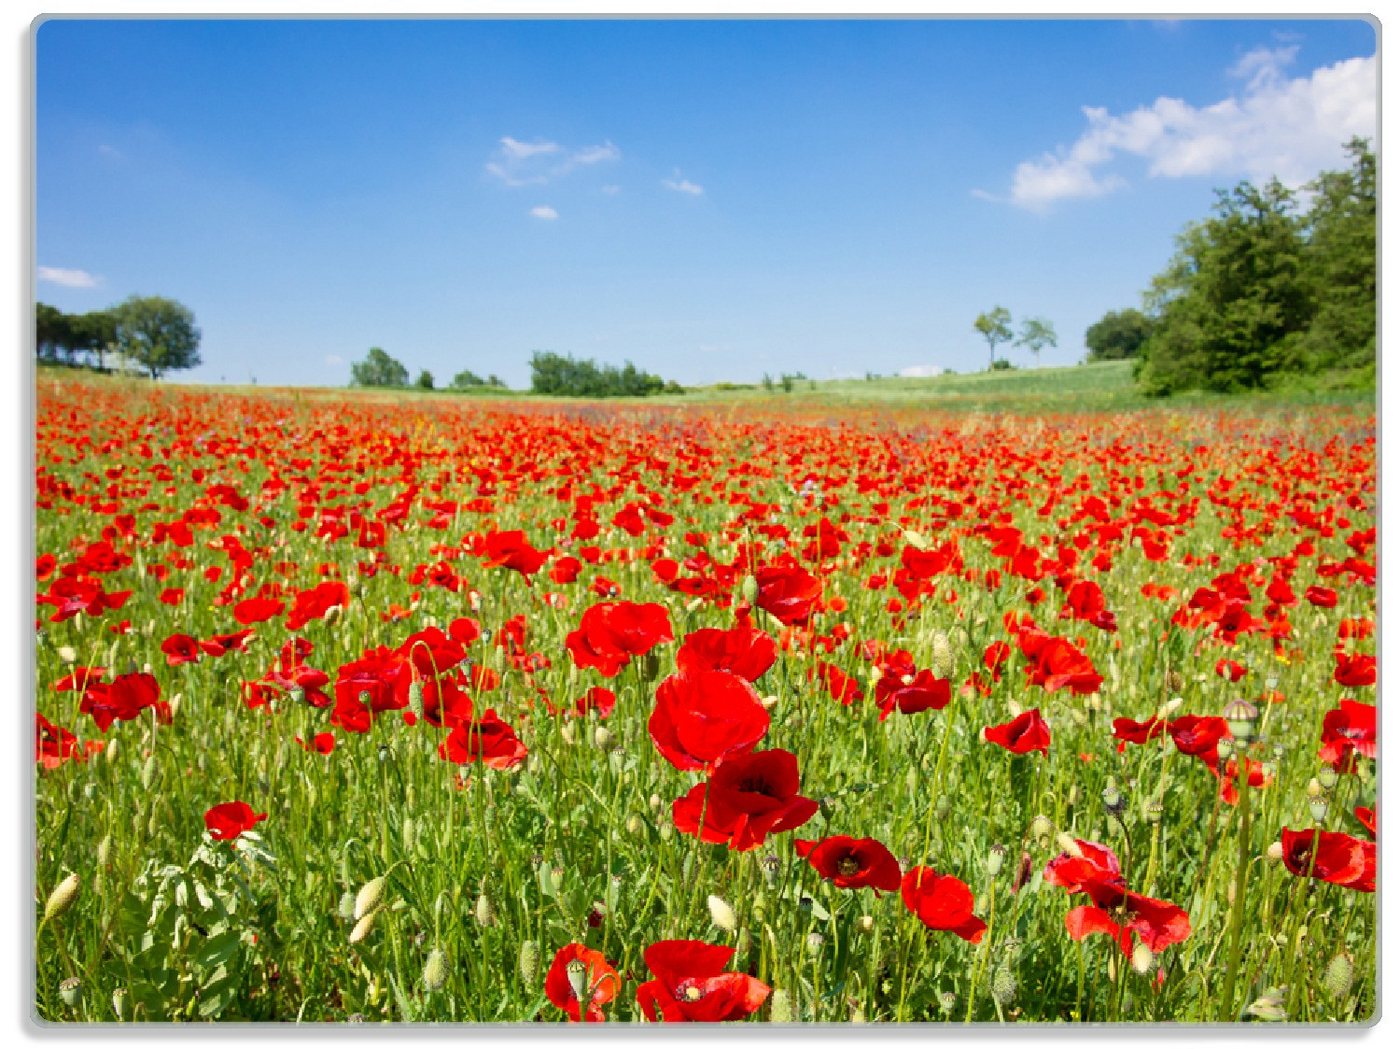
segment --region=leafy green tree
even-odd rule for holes
[[[70,318],[77,349],[92,355],[95,367],[100,370],[106,370],[106,354],[117,347],[118,318],[114,310],[96,310]]]
[[[389,355],[381,347],[371,347],[365,360],[352,365],[351,371],[352,375],[351,385],[369,387],[406,387],[409,383],[409,372],[403,364]]]
[[[1089,327],[1085,334],[1085,343],[1089,351],[1087,359],[1091,361],[1103,361],[1135,358],[1139,355],[1152,329],[1152,321],[1144,314],[1135,308],[1128,308],[1118,311],[1109,311],[1097,322]]]
[[[1212,218],[1189,225],[1177,240],[1177,252],[1166,270],[1155,278],[1145,301],[1156,320],[1138,367],[1138,380],[1147,392],[1160,395],[1195,386],[1226,392],[1262,387],[1278,374],[1301,367],[1301,341],[1315,312],[1313,288],[1306,274],[1303,223],[1295,211],[1293,193],[1275,179],[1261,188],[1245,181],[1229,191],[1219,191]]]
[[[1038,359],[1039,352],[1047,346],[1054,348],[1057,344],[1057,335],[1051,322],[1043,318],[1028,318],[1023,321],[1021,333],[1015,343],[1030,350],[1034,357]]]
[[[506,384],[503,380],[493,373],[488,376],[486,381],[486,385],[497,388],[505,388]]]
[[[1008,309],[997,305],[991,311],[979,314],[974,323],[974,330],[983,336],[989,347],[989,367],[996,361],[996,346],[1001,343],[1011,342],[1013,335],[1011,327],[1012,317]]]
[[[416,386],[421,389],[430,390],[434,390],[434,378],[429,370],[424,369],[420,373],[416,381]]]
[[[41,359],[48,361],[56,361],[60,354],[69,354],[72,341],[71,317],[57,308],[45,303],[36,303],[36,325],[35,329],[36,353]]]
[[[1353,138],[1346,147],[1353,164],[1348,171],[1323,173],[1308,186],[1313,200],[1305,219],[1308,241],[1305,256],[1317,312],[1302,343],[1308,370],[1375,367],[1377,308],[1376,275],[1376,159],[1366,139]]]
[[[607,397],[614,396],[645,396],[661,392],[666,384],[660,377],[640,370],[629,361],[620,369],[611,365],[599,365],[591,360],[576,360],[571,357],[542,351],[533,354],[530,363],[532,374],[531,389],[537,393],[562,396]]]
[[[472,371],[468,369],[460,372],[455,375],[451,383],[451,388],[460,390],[472,387],[487,385],[487,381],[483,379]]]
[[[173,300],[157,296],[131,296],[115,309],[115,345],[122,353],[145,369],[153,380],[168,371],[192,368],[201,363],[198,351],[201,333],[194,323],[194,314],[189,308]]]

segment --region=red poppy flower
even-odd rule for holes
[[[216,635],[209,639],[200,642],[201,649],[208,655],[218,658],[234,650],[245,651],[248,640],[255,632],[249,628],[235,633]]]
[[[1363,892],[1374,892],[1376,868],[1375,842],[1356,838],[1340,832],[1314,830],[1294,831],[1285,827],[1282,832],[1283,862],[1290,872],[1301,877],[1310,877]]]
[[[614,999],[621,985],[618,973],[607,961],[603,954],[578,943],[569,943],[557,952],[545,978],[545,993],[549,1000],[568,1015],[571,1022],[602,1022],[604,1018],[602,1006]]]
[[[579,627],[567,635],[565,643],[575,665],[581,669],[595,668],[606,678],[614,677],[635,656],[646,654],[660,643],[672,640],[673,636],[666,609],[658,604],[637,604],[629,602],[605,602],[591,607],[583,613]]]
[[[250,831],[258,823],[267,819],[267,813],[255,814],[247,803],[240,801],[217,804],[204,813],[204,821],[210,836],[216,840],[230,840],[238,838],[243,832]]]
[[[602,687],[593,687],[588,690],[583,697],[576,701],[574,709],[579,716],[585,716],[589,710],[597,710],[601,719],[606,719],[615,709],[617,697],[612,690]]]
[[[498,717],[494,710],[488,709],[479,721],[457,723],[444,742],[439,745],[439,754],[444,759],[459,764],[464,764],[479,760],[489,768],[506,769],[519,764],[527,757],[527,750],[509,725]]]
[[[1333,589],[1317,585],[1312,585],[1307,588],[1304,595],[1305,599],[1315,606],[1321,608],[1332,608],[1336,606],[1338,599],[1337,592]]]
[[[1177,748],[1181,753],[1199,758],[1214,770],[1218,763],[1218,744],[1220,740],[1231,736],[1226,720],[1222,717],[1185,715],[1168,723],[1168,730]]]
[[[831,697],[846,706],[864,698],[864,693],[860,687],[857,679],[847,674],[834,664],[816,660],[808,671],[808,679],[820,681],[826,688]]]
[[[761,568],[755,573],[758,590],[755,604],[785,625],[806,625],[819,604],[821,593],[821,582],[798,565],[769,565]]]
[[[315,735],[310,743],[305,742],[299,737],[294,737],[296,743],[309,752],[314,751],[323,755],[327,755],[333,752],[336,743],[334,734],[330,732],[325,732]]]
[[[198,662],[202,655],[202,651],[196,639],[185,634],[172,634],[161,645],[161,650],[166,656],[168,665],[175,666],[189,663]]]
[[[1376,758],[1376,707],[1372,705],[1345,699],[1337,707],[1324,716],[1319,757],[1339,772],[1355,770],[1355,754],[1372,759]]]
[[[777,658],[777,646],[770,634],[750,626],[745,619],[741,619],[730,629],[704,628],[686,635],[676,655],[677,669],[682,673],[709,670],[729,671],[753,683],[771,668]]]
[[[1363,826],[1367,831],[1372,841],[1376,839],[1376,814],[1375,809],[1361,806],[1356,806],[1353,812],[1355,817]]]
[[[1115,718],[1113,722],[1113,737],[1125,743],[1144,744],[1154,738],[1162,736],[1167,730],[1167,723],[1154,715],[1147,720],[1140,722],[1124,717]]]
[[[1018,643],[1028,662],[1025,668],[1032,684],[1037,684],[1051,692],[1066,687],[1077,694],[1091,694],[1100,688],[1102,680],[1089,657],[1066,638],[1053,636],[1033,627],[1023,627],[1018,634]]]
[[[798,794],[800,779],[796,757],[790,751],[775,749],[755,753],[732,755],[722,762],[707,781],[697,784],[684,796],[673,803],[672,814],[676,830],[711,843],[725,843],[733,851],[749,851],[764,843],[768,835],[795,829],[808,821],[818,810],[817,802]]]
[[[910,714],[928,710],[942,710],[951,701],[951,683],[946,679],[937,678],[931,670],[925,669],[911,675],[896,676],[890,673],[883,674],[876,684],[875,697],[881,711],[879,720],[884,721],[895,709],[904,714]]]
[[[1362,687],[1371,686],[1376,683],[1376,659],[1374,655],[1360,654],[1349,655],[1339,652],[1335,654],[1336,666],[1334,680],[1345,687]]]
[[[954,875],[942,875],[929,867],[915,866],[904,875],[901,885],[901,894],[905,907],[930,929],[950,931],[964,940],[975,944],[979,942],[987,926],[985,921],[973,915],[973,895],[969,887]]]
[[[868,886],[875,890],[878,897],[880,891],[894,891],[900,888],[901,878],[899,863],[892,853],[879,841],[869,838],[856,839],[846,836],[832,836],[819,841],[797,839],[794,843],[798,856],[805,857],[820,876],[831,881],[837,888],[859,888]]]
[[[106,667],[94,666],[74,666],[69,673],[54,685],[54,690],[59,692],[68,691],[85,691],[90,685],[98,683],[106,671]]]
[[[651,945],[644,951],[644,959],[654,978],[640,985],[636,993],[638,1004],[651,1022],[721,1022],[741,1019],[754,1013],[768,997],[771,988],[750,975],[724,971],[735,953],[734,948],[690,940],[664,940]]]
[[[78,711],[90,714],[100,731],[105,733],[114,720],[129,721],[138,717],[145,708],[157,706],[160,701],[160,686],[153,676],[145,673],[133,673],[119,676],[109,684],[92,683],[84,691]]]
[[[79,745],[77,737],[67,730],[52,723],[36,710],[35,762],[48,770],[56,769],[69,760],[85,761],[87,754]]]
[[[255,597],[238,602],[234,607],[233,613],[235,620],[245,627],[268,620],[281,614],[285,607],[283,602],[270,598]]]
[[[557,559],[551,567],[549,575],[552,582],[562,585],[574,582],[581,572],[582,564],[577,558],[570,556],[564,556]]]
[[[494,532],[486,536],[484,542],[485,552],[484,567],[506,567],[527,576],[536,574],[552,551],[534,549],[526,539],[522,530]]]
[[[1047,753],[1051,742],[1049,727],[1036,708],[1021,714],[1010,722],[984,728],[983,735],[985,740],[1000,746],[1015,754],[1024,754],[1034,751]]]
[[[1066,929],[1072,939],[1078,941],[1091,934],[1100,933],[1112,936],[1126,956],[1133,955],[1133,934],[1155,954],[1188,938],[1191,931],[1189,917],[1184,910],[1172,903],[1129,892],[1115,906],[1115,913],[1121,913],[1125,919],[1120,924],[1111,913],[1095,906],[1085,905],[1074,908],[1066,915]]]
[[[299,592],[295,597],[286,621],[286,628],[293,631],[299,630],[310,622],[322,619],[332,607],[347,608],[350,602],[350,595],[348,587],[345,583],[337,580],[331,580],[319,584],[311,589]]]
[[[1118,859],[1111,849],[1090,841],[1074,839],[1074,850],[1060,853],[1047,864],[1043,876],[1045,883],[1065,888],[1071,895],[1081,892],[1088,894],[1100,906],[1115,906],[1127,890]]]
[[[718,671],[675,674],[663,680],[657,690],[655,706],[648,723],[650,734],[659,752],[676,767],[683,770],[704,769],[731,755],[750,751],[768,731],[770,718],[750,683],[735,674]]]

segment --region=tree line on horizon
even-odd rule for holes
[[[110,371],[109,358],[123,368],[133,364],[155,380],[168,371],[192,368],[202,363],[198,351],[201,335],[191,309],[174,300],[158,296],[132,296],[115,306],[73,315],[44,302],[36,302],[35,325],[35,356],[43,363],[86,368],[102,372]]]
[[[665,392],[680,392],[680,385],[638,368],[629,361],[620,367],[538,350],[530,359],[532,393],[559,396],[597,397],[644,396]],[[351,386],[398,388],[410,387],[408,368],[379,347],[372,347],[364,360],[352,365]],[[447,389],[460,391],[476,388],[506,389],[506,384],[494,374],[483,379],[470,370],[463,370],[456,375]],[[433,374],[424,369],[412,385],[428,391],[435,388]]]
[[[1354,137],[1345,147],[1351,163],[1347,170],[1322,172],[1300,192],[1288,189],[1276,177],[1261,187],[1246,180],[1227,190],[1219,188],[1211,217],[1191,223],[1177,236],[1174,256],[1143,295],[1143,309],[1112,310],[1085,332],[1089,361],[1133,359],[1135,376],[1142,391],[1157,397],[1188,389],[1235,392],[1264,388],[1293,377],[1325,375],[1361,386],[1374,385],[1376,361],[1376,159],[1368,140]]]

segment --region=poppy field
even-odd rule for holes
[[[1376,442],[1367,409],[1145,411],[1028,418],[710,404],[693,407],[186,389],[40,376],[36,406],[34,898],[35,1015],[50,1022],[1367,1022],[1376,1010]]]

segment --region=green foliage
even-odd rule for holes
[[[1145,392],[1156,396],[1191,388],[1228,392],[1266,387],[1286,376],[1343,368],[1375,368],[1375,234],[1374,157],[1359,139],[1348,146],[1355,162],[1350,172],[1322,174],[1311,186],[1315,198],[1307,214],[1299,214],[1295,195],[1275,179],[1260,189],[1247,181],[1219,194],[1212,218],[1189,225],[1178,237],[1176,255],[1145,296],[1155,324],[1139,358],[1138,379]]]
[[[572,357],[548,352],[535,352],[530,361],[532,375],[531,388],[534,393],[559,396],[602,397],[627,396],[647,396],[663,392],[668,384],[660,377],[638,369],[629,361],[620,368],[610,365],[600,365],[592,360],[576,360]]]
[[[351,385],[371,387],[406,387],[409,382],[409,374],[406,367],[379,347],[371,347],[364,361],[353,364]]]
[[[451,389],[464,389],[472,387],[484,386],[488,382],[470,370],[466,369],[456,374],[451,381]]]
[[[1038,357],[1039,352],[1047,346],[1054,348],[1057,344],[1057,336],[1052,323],[1047,319],[1034,317],[1023,320],[1021,333],[1016,341],[1016,345],[1025,347]]]
[[[989,368],[996,362],[996,346],[1001,343],[1010,342],[1013,337],[1011,326],[1012,317],[1010,311],[1001,306],[996,306],[991,311],[979,314],[972,328],[986,339],[989,349]]]
[[[36,304],[36,324],[35,331],[36,353],[42,360],[56,361],[60,355],[69,353],[72,343],[71,316],[50,305],[41,302]]]
[[[115,345],[120,352],[147,371],[153,380],[168,371],[192,368],[201,363],[198,351],[200,332],[194,323],[194,315],[189,308],[173,300],[157,296],[132,296],[115,308]]]
[[[416,381],[416,386],[421,389],[430,390],[434,389],[434,379],[430,371],[423,369],[420,373]]]
[[[1131,359],[1139,355],[1152,330],[1152,320],[1134,307],[1117,311],[1109,311],[1097,322],[1089,327],[1085,334],[1085,343],[1089,351],[1086,359],[1091,362]]]
[[[117,348],[117,314],[113,309],[91,311],[83,314],[68,314],[48,304],[36,302],[36,355],[45,362],[57,362],[61,359],[69,365],[85,364],[105,371],[106,355]]]

